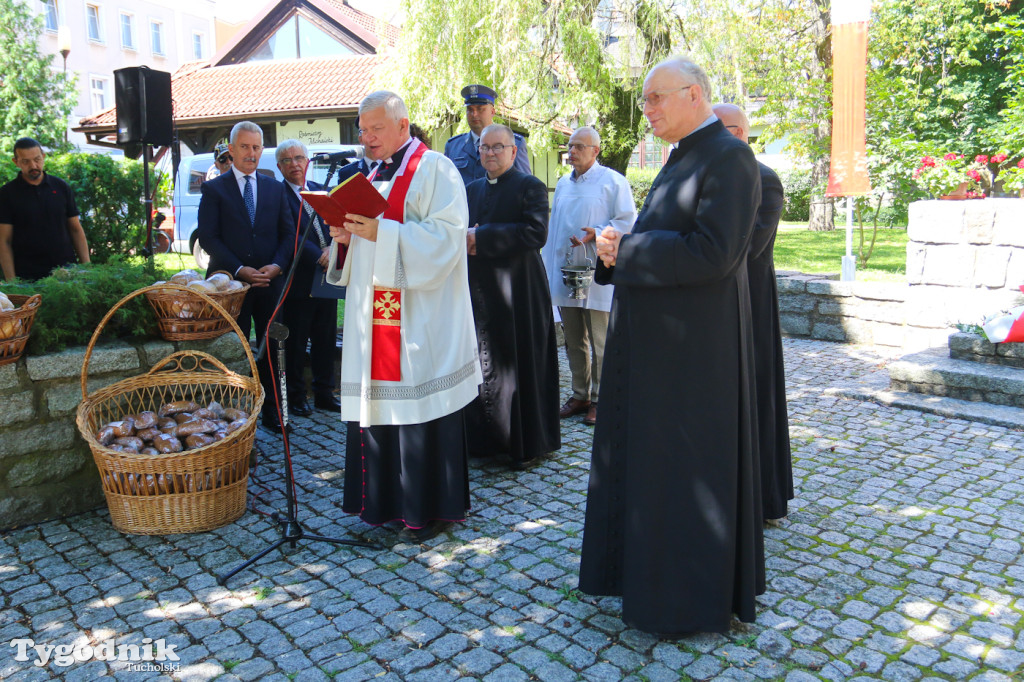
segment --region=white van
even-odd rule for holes
[[[200,187],[205,180],[207,172],[213,164],[214,157],[212,153],[204,153],[181,158],[173,193],[174,237],[171,246],[173,251],[193,254],[199,268],[206,269],[210,257],[199,245],[196,238],[196,231],[198,219],[198,208],[201,197]],[[283,177],[276,165],[275,156],[276,147],[264,148],[257,172],[282,181]],[[311,157],[320,153],[348,152],[361,153],[363,147],[356,145],[315,144],[308,147]],[[314,160],[308,170],[307,179],[321,183],[325,181],[330,164]],[[332,186],[336,180],[336,176],[332,180]]]

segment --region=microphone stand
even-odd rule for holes
[[[234,568],[217,576],[217,582],[223,586],[232,577],[276,549],[288,542],[293,549],[297,546],[298,541],[302,539],[375,549],[381,549],[378,545],[364,541],[334,538],[307,533],[297,518],[297,503],[294,493],[294,476],[291,465],[290,450],[287,432],[287,404],[284,371],[284,347],[279,343],[277,352],[278,362],[278,375],[281,386],[283,407],[282,424],[282,438],[285,444],[286,460],[285,466],[286,482],[285,488],[287,509],[283,516],[277,512],[271,513],[271,519],[281,527],[281,537],[258,553]],[[284,341],[289,333],[286,326],[277,322],[273,322],[264,337],[255,355],[257,362],[267,351],[268,338],[272,338],[276,341]],[[279,310],[294,275],[299,258],[297,250],[285,278],[281,293],[273,310]],[[298,243],[300,249],[305,242],[313,223],[313,215],[307,215],[305,227]],[[327,187],[337,169],[338,161],[333,159],[323,186]]]

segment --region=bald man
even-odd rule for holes
[[[561,419],[584,413],[583,423],[596,425],[597,406],[607,329],[613,294],[613,285],[593,283],[580,298],[574,298],[563,280],[561,269],[568,261],[571,265],[596,264],[595,234],[608,226],[625,233],[630,231],[636,218],[636,208],[629,185],[623,175],[600,164],[601,139],[593,127],[583,126],[574,131],[568,142],[568,161],[573,171],[559,179],[555,190],[547,242],[542,252],[553,303],[559,307],[571,377],[571,395],[558,411]]]
[[[658,64],[644,80],[641,105],[655,135],[675,147],[651,187],[631,234],[607,228],[596,238],[600,262],[594,281],[615,284],[600,396],[601,414],[595,428],[580,569],[579,589],[589,594],[622,596],[622,619],[632,627],[666,636],[729,630],[734,613],[744,622],[755,621],[758,595],[766,589],[757,440],[752,333],[746,260],[761,194],[758,165],[749,147],[733,137],[712,112],[709,78],[702,68],[686,57],[675,57]]]
[[[794,496],[783,354],[773,253],[774,242],[784,202],[783,187],[777,175],[771,168],[759,162],[762,195],[747,260],[753,327],[761,482],[763,513],[766,520],[784,518],[787,514],[787,504]],[[750,125],[744,110],[733,104],[716,104],[713,111],[729,132],[744,142],[749,142]]]

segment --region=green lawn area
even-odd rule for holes
[[[774,260],[776,269],[814,273],[838,273],[841,269],[841,259],[845,252],[845,229],[839,229],[829,232],[811,232],[806,229],[806,225],[798,226],[780,226],[774,249]],[[904,228],[879,229],[872,256],[865,267],[858,264],[856,279],[860,281],[904,281],[905,275],[907,232]],[[853,236],[853,252],[856,256],[860,237],[859,231],[855,229]],[[865,251],[870,243],[871,230],[865,229]]]

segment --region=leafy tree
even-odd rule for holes
[[[442,128],[462,120],[462,101],[458,91],[467,83],[491,84],[530,134],[531,149],[550,148],[561,139],[553,124],[593,123],[601,135],[603,162],[623,173],[633,150],[647,128],[637,103],[644,76],[653,64],[668,55],[680,23],[668,0],[643,0],[633,3],[606,3],[599,0],[563,0],[557,3],[534,0],[510,3],[477,0],[404,0],[405,25],[382,83],[404,94],[414,121],[428,128]]]
[[[53,149],[64,150],[69,146],[65,140],[67,121],[75,103],[74,80],[52,67],[53,55],[41,55],[38,45],[43,25],[42,17],[33,13],[23,0],[0,0],[0,149],[10,151],[16,139],[26,136],[35,138],[43,145]]]

